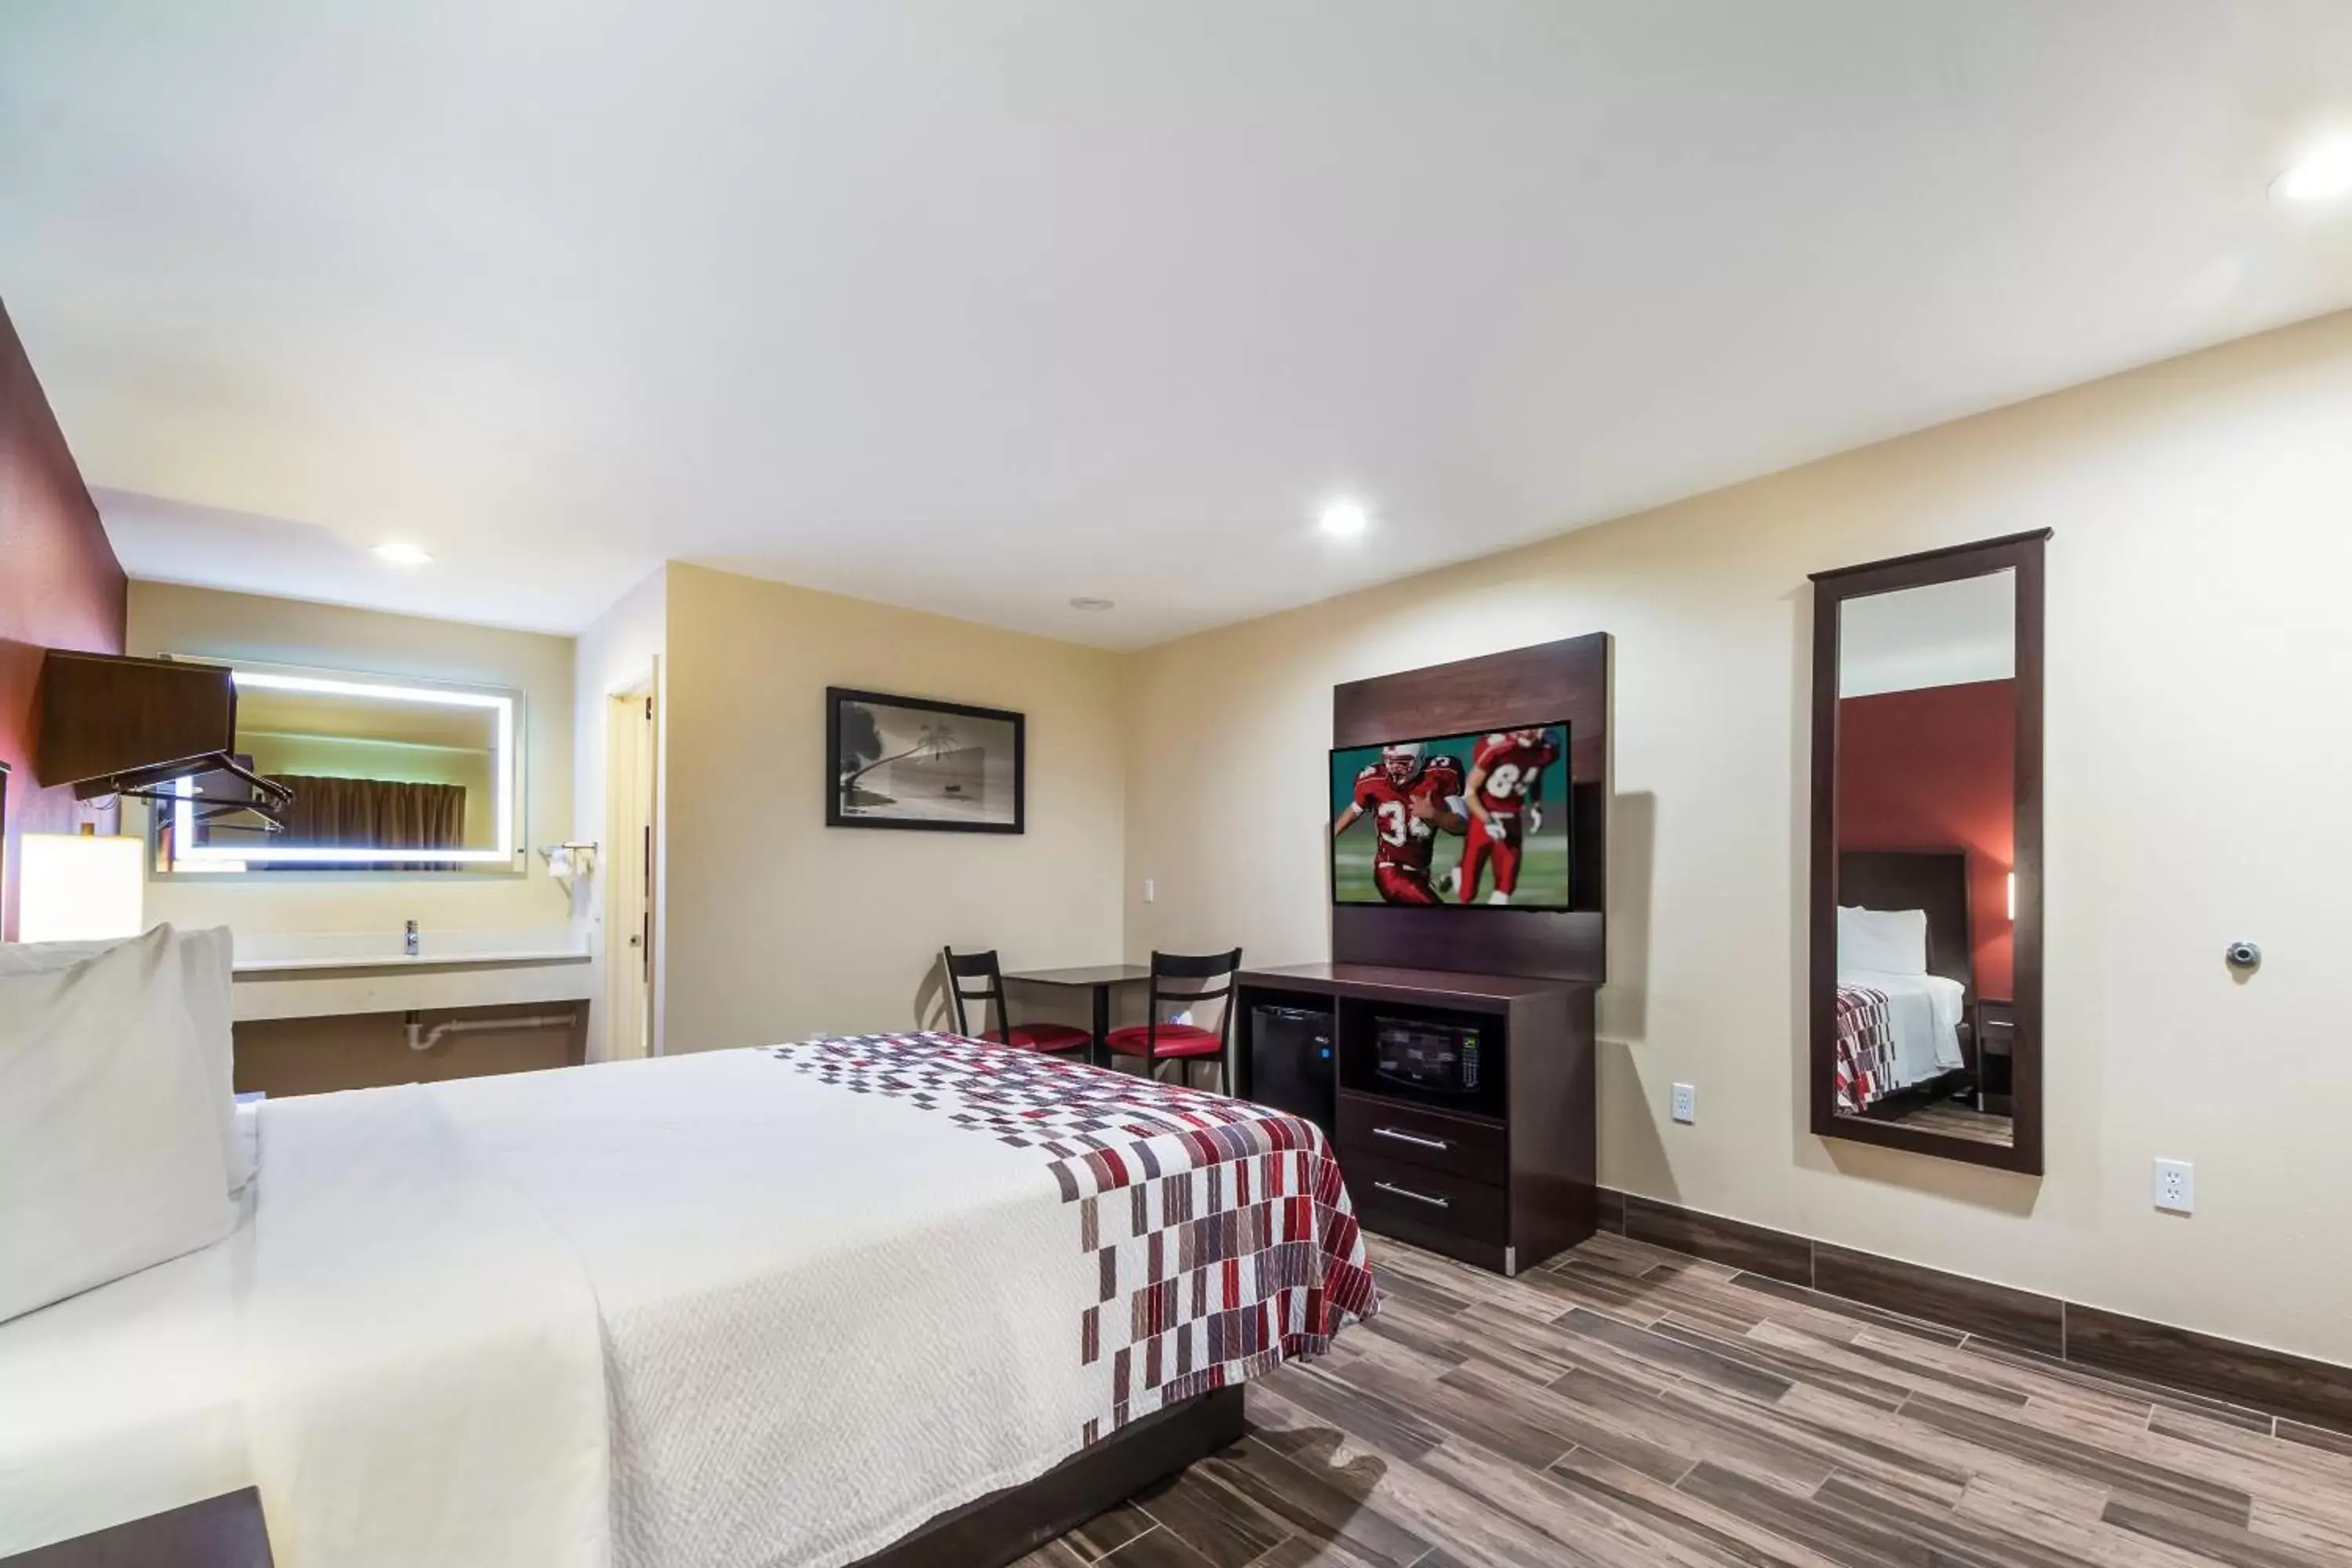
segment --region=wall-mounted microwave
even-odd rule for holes
[[[1371,1020],[1369,1083],[1362,1086],[1372,1092],[1465,1111],[1501,1114],[1502,1092],[1499,1034],[1490,1038],[1486,1026],[1412,1017],[1375,1016]]]

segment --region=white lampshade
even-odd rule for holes
[[[25,834],[20,841],[18,937],[22,942],[94,941],[139,936],[143,929],[144,839],[134,836],[80,836]]]

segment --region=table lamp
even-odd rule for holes
[[[21,942],[95,941],[138,936],[143,931],[144,840],[135,836],[51,835],[26,833],[20,837],[18,937]]]

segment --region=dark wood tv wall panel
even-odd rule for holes
[[[1333,907],[1333,962],[1601,982],[1605,977],[1605,888],[1610,790],[1611,637],[1595,634],[1338,685],[1334,689],[1333,746],[1345,748],[1416,738],[1566,722],[1570,726],[1571,909],[1565,912],[1517,910],[1423,910],[1356,905]]]

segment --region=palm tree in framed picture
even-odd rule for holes
[[[888,795],[861,788],[861,781],[874,772],[901,761],[925,756],[938,758],[956,749],[960,742],[953,724],[929,723],[920,726],[914,744],[887,755],[878,755],[845,773],[839,784],[843,800],[863,805],[888,805],[893,799]]]

